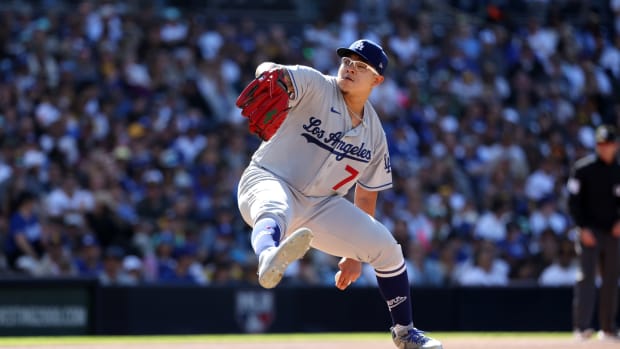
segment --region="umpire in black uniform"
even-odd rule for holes
[[[618,282],[620,270],[620,165],[616,156],[619,146],[615,127],[607,125],[598,126],[595,132],[596,142],[596,152],[576,161],[567,184],[570,213],[578,229],[579,237],[577,248],[580,264],[580,269],[574,291],[573,308],[573,324],[576,337],[583,339],[590,337],[593,333],[591,328],[596,294],[596,276],[599,269],[602,282],[599,294],[599,339],[618,339],[616,320],[618,301]]]

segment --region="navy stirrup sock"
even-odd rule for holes
[[[251,243],[257,257],[266,249],[270,247],[274,247],[279,245],[280,237],[280,229],[276,222],[273,218],[262,218],[256,222],[252,231],[251,238]]]
[[[406,269],[403,272],[395,276],[387,277],[383,277],[377,276],[378,286],[380,291],[388,306],[392,320],[394,326],[398,324],[405,326],[412,324],[412,310],[410,296],[410,288]]]

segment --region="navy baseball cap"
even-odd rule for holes
[[[337,49],[337,54],[341,57],[348,56],[352,54],[356,54],[362,57],[367,62],[376,69],[379,74],[383,75],[384,71],[387,67],[388,61],[388,57],[380,45],[370,40],[366,39],[362,39],[354,42],[347,48],[342,47]]]
[[[597,143],[606,143],[613,142],[617,141],[617,134],[616,129],[614,126],[610,125],[601,125],[596,128],[595,134],[595,138]]]

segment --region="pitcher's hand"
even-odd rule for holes
[[[335,275],[335,285],[338,289],[342,290],[346,289],[349,285],[357,280],[361,274],[361,262],[353,259],[343,257],[338,264],[339,270]]]

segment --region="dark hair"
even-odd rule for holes
[[[32,192],[28,191],[22,191],[16,195],[11,208],[11,213],[17,212],[18,210],[26,204],[37,200],[38,196]]]

